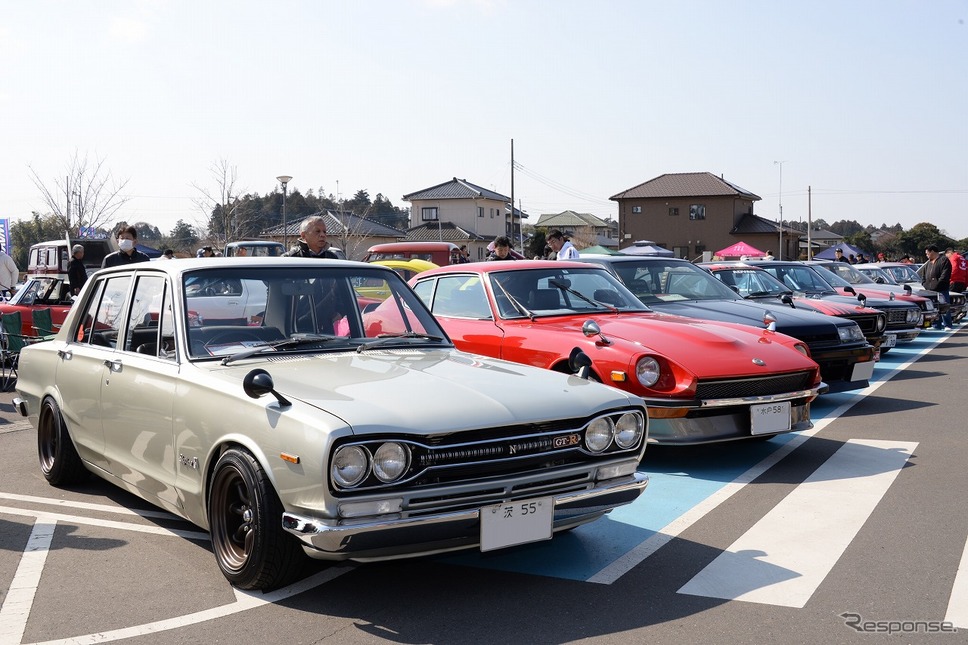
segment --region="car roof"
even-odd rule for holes
[[[375,270],[393,272],[389,268],[378,265],[346,260],[277,256],[277,257],[233,257],[188,258],[161,262],[145,262],[121,265],[98,270],[98,276],[104,272],[119,273],[135,270],[149,270],[163,272],[174,275],[205,269],[238,269],[250,266],[262,269],[281,268],[301,268],[339,267],[348,270]]]
[[[486,273],[511,270],[546,269],[553,268],[588,269],[606,271],[605,267],[597,267],[592,263],[576,261],[542,260],[516,260],[514,261],[483,261],[444,266],[423,272],[415,278],[422,279],[436,274],[468,273]]]

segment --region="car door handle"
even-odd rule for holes
[[[60,349],[56,352],[60,358],[64,360],[72,360],[72,351]]]
[[[103,362],[105,366],[109,368],[113,372],[120,372],[122,368],[122,362],[118,360],[105,359]]]

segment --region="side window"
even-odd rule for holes
[[[98,287],[97,294],[90,301],[82,321],[82,326],[77,332],[75,338],[79,342],[112,348],[116,347],[122,323],[122,315],[127,295],[130,289],[131,276],[119,276],[102,281]]]
[[[136,352],[155,356],[159,355],[159,334],[163,303],[165,299],[165,279],[160,276],[142,276],[137,281],[135,286],[126,328],[124,347],[125,351]]]
[[[432,311],[436,315],[480,319],[491,319],[490,308],[480,280],[477,276],[440,277]]]

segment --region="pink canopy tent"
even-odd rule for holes
[[[721,258],[740,257],[744,256],[751,257],[764,257],[765,253],[742,241],[740,241],[715,253]]]

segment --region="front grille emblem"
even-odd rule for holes
[[[753,358],[752,361],[755,365],[759,366],[763,366],[767,365],[765,361],[759,358]]]

